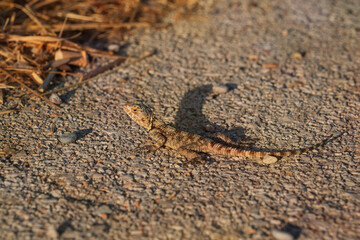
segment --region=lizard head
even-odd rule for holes
[[[139,125],[144,127],[149,130],[152,128],[154,119],[152,111],[146,106],[140,103],[136,103],[134,104],[126,104],[123,108],[125,112],[129,115],[129,117],[139,124]]]

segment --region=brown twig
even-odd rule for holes
[[[17,41],[30,42],[34,42],[38,43],[47,42],[54,42],[63,41],[66,39],[55,37],[57,36],[25,36],[10,34],[0,33],[0,40],[12,41],[19,42]]]
[[[4,70],[11,71],[21,72],[26,73],[30,73],[34,72],[39,73],[49,73],[62,74],[78,76],[82,76],[84,74],[78,73],[66,72],[60,71],[46,70],[42,70],[31,68],[30,69],[22,68],[7,67],[3,67]]]
[[[56,105],[46,98],[32,89],[26,85],[21,81],[14,77],[8,72],[2,68],[0,68],[0,72],[1,70],[5,75],[18,83],[23,87],[29,91],[36,96],[40,98],[46,102],[50,105],[58,109],[60,109],[60,107]]]
[[[114,72],[116,70],[106,71],[117,66],[117,64],[120,64],[122,59],[119,59],[100,68],[101,69],[100,71],[96,69],[93,71],[94,73],[91,72],[85,75],[81,82],[76,83],[72,85],[44,93],[43,92],[43,96],[48,95],[70,89],[76,88],[86,83],[91,81],[100,74],[105,73],[100,76],[105,76]],[[147,58],[155,54],[155,51],[152,51],[152,52],[145,54],[141,57],[134,60],[123,66],[123,68],[126,68]]]
[[[0,41],[2,40],[12,42],[20,42],[33,43],[37,44],[46,43],[49,48],[55,48],[58,43],[58,42],[62,42],[62,44],[61,49],[65,50],[78,51],[84,50],[90,54],[96,56],[107,56],[117,58],[127,58],[129,57],[117,56],[113,54],[114,53],[99,50],[89,47],[84,47],[68,40],[68,38],[62,38],[51,36],[23,36],[19,35],[11,34],[0,33]]]
[[[40,92],[44,92],[48,85],[55,75],[55,73],[49,73],[46,77],[42,84],[41,85],[38,89]],[[52,69],[55,71],[58,69],[56,68]]]
[[[0,115],[3,115],[18,111],[19,110],[2,110],[4,111],[0,111]]]
[[[3,101],[3,89],[0,88],[0,104],[1,104],[5,103]]]
[[[40,29],[46,33],[49,34],[49,33],[42,24],[37,18],[34,14],[30,7],[28,6],[24,7],[18,4],[7,2],[2,2],[0,5],[4,5],[6,6],[19,8],[22,11],[27,15],[29,16],[29,18],[33,20],[37,25],[38,29]]]
[[[126,60],[123,59],[118,59],[114,61],[108,64],[107,64],[85,74],[84,75],[82,80],[84,81],[91,78],[96,76],[102,73],[115,67],[119,65]]]
[[[61,31],[63,28],[63,31],[73,31],[82,30],[95,29],[99,30],[114,29],[124,28],[139,27],[149,27],[152,25],[151,24],[143,22],[134,22],[130,23],[91,23],[73,24],[69,24],[65,26],[63,24],[41,25],[46,29],[50,29],[56,32]],[[35,32],[42,28],[37,25],[28,25],[26,30],[29,32]],[[19,30],[23,29],[23,25],[13,25],[12,27],[11,25],[11,30]]]

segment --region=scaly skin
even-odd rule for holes
[[[162,147],[167,147],[176,151],[190,160],[194,160],[201,159],[201,153],[221,154],[227,156],[242,156],[254,158],[262,158],[266,156],[283,157],[302,154],[312,150],[326,143],[332,136],[332,135],[321,142],[311,147],[299,150],[289,151],[262,152],[245,150],[235,146],[227,146],[217,142],[212,139],[203,137],[199,135],[193,134],[178,130],[171,126],[165,124],[154,116],[150,108],[140,103],[136,103],[132,104],[127,104],[124,106],[124,110],[130,117],[132,119],[140,125],[148,130],[151,138],[155,141],[155,144],[151,146],[146,146],[146,149],[150,151],[154,151]]]

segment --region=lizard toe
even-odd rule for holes
[[[146,145],[142,147],[139,147],[136,151],[137,153],[141,153],[146,154],[156,151],[154,150],[152,145]]]

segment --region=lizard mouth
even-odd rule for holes
[[[140,107],[142,106],[135,105],[127,104],[122,107],[127,115],[138,124],[143,127],[147,129],[147,130],[151,130],[152,126],[152,119],[151,114],[147,112],[145,108]]]
[[[130,110],[129,107],[131,106],[128,105],[124,105],[126,106],[123,106],[124,111],[129,115]]]

